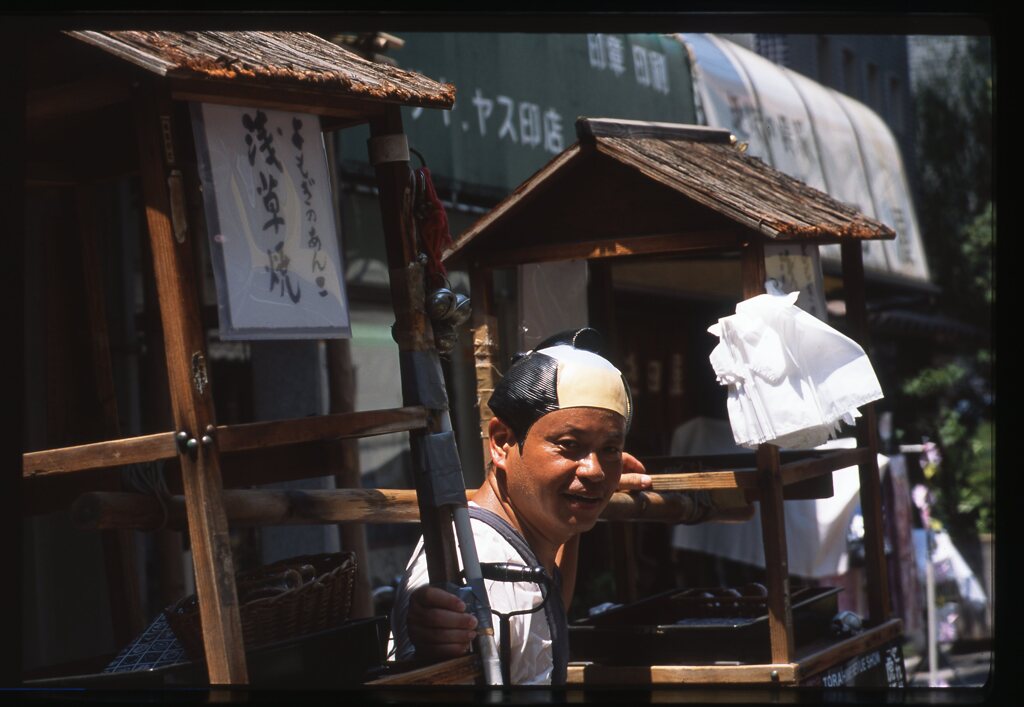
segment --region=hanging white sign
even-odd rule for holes
[[[284,111],[203,103],[192,105],[193,125],[218,302],[221,339],[257,339],[344,338],[352,336],[326,154],[318,116]]]

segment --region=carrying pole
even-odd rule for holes
[[[408,146],[398,106],[388,106],[382,115],[370,121],[369,154],[377,179],[389,268],[390,286],[396,319],[393,335],[398,345],[404,405],[423,405],[428,411],[427,429],[410,432],[410,445],[430,584],[444,587],[461,598],[478,621],[476,647],[481,659],[484,678],[488,685],[502,685],[500,661],[494,635],[491,614],[468,515],[465,484],[448,412],[448,399],[430,322],[426,312],[426,281],[413,221],[413,194]],[[465,584],[460,579],[457,552],[461,553]],[[458,552],[452,529],[458,537]]]

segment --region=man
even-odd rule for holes
[[[599,337],[591,328],[554,336],[514,362],[487,402],[495,416],[488,425],[492,467],[469,507],[480,561],[543,567],[553,584],[550,590],[532,582],[485,582],[492,610],[508,615],[510,665],[503,666],[512,684],[564,684],[568,656],[566,610],[573,593],[580,534],[592,528],[616,489],[643,489],[652,486],[639,461],[622,451],[632,412],[630,391],[622,373],[598,353]],[[427,584],[426,564],[421,542],[415,551],[397,595],[392,620],[396,657],[452,658],[467,653],[475,634],[476,620],[456,596]],[[495,621],[495,637],[500,643],[502,622]]]

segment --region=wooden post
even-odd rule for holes
[[[355,373],[352,363],[350,341],[343,339],[334,339],[327,341],[328,382],[331,413],[353,412],[355,408]],[[373,616],[373,609],[369,576],[369,554],[364,524],[353,523],[338,526],[342,548],[355,553],[357,566],[352,604],[350,615],[352,619]],[[335,477],[336,487],[343,489],[361,489],[361,476],[358,443],[356,439],[342,439],[334,442],[331,446],[332,467],[336,469]]]
[[[602,334],[606,349],[604,353],[612,360],[619,364],[622,350],[616,328],[611,263],[607,260],[591,260],[587,262],[588,272],[587,300],[588,304],[588,323]],[[634,523],[623,522],[610,522],[608,531],[611,539],[611,564],[616,586],[616,602],[631,603],[638,599],[638,576],[637,529]]]
[[[99,236],[96,221],[94,188],[84,185],[77,185],[75,192],[81,249],[85,299],[87,306],[95,386],[100,407],[100,422],[106,439],[115,439],[121,437],[115,386],[113,377],[102,274],[102,265],[98,244]],[[134,547],[134,535],[128,531],[104,531],[101,536],[108,587],[111,617],[115,639],[120,646],[127,645],[143,628],[143,619],[140,601]]]
[[[794,643],[784,507],[779,451],[775,445],[763,444],[758,447],[757,454],[759,499],[766,572],[766,585],[768,592],[769,630],[773,663],[789,663],[794,655]],[[744,298],[748,299],[765,292],[764,284],[766,279],[763,242],[758,235],[744,244],[741,254],[741,266]]]
[[[140,252],[144,302],[143,323],[146,339],[146,353],[140,356],[140,386],[142,430],[172,430],[174,424],[168,379],[163,333],[161,329],[159,307],[152,253],[145,224],[145,213],[140,211]],[[157,597],[161,606],[167,606],[180,600],[187,592],[182,532],[169,528],[162,528],[154,532],[154,545],[159,593]]]
[[[475,269],[471,282],[473,353],[476,379],[476,387],[484,472],[486,476],[492,465],[489,446],[489,422],[494,416],[487,403],[500,376],[496,363],[499,349],[498,326],[493,311],[493,271],[489,269]]]
[[[158,292],[175,428],[184,433],[190,446],[182,445],[179,454],[184,488],[209,679],[212,684],[244,684],[248,681],[228,528],[221,495],[220,459],[215,440],[202,441],[209,427],[215,425],[213,399],[207,376],[205,342],[201,324],[192,246],[196,230],[188,228],[184,190],[174,139],[173,107],[167,91],[149,83],[139,87],[135,102],[143,193]]]
[[[760,509],[766,572],[766,585],[768,592],[769,630],[773,663],[790,663],[794,655],[794,644],[786,533],[778,448],[770,444],[761,444],[757,451],[759,478]]]
[[[396,319],[394,330],[399,349],[404,406],[424,404],[418,385],[414,358],[418,353],[434,351],[432,328],[425,311],[425,291],[421,277],[417,282],[418,253],[412,216],[413,196],[408,155],[403,159],[394,159],[394,153],[385,159],[376,157],[371,146],[370,156],[376,173],[390,276],[390,288]],[[457,582],[459,566],[451,520],[437,508],[425,505],[420,508],[429,577],[432,582],[443,580]],[[370,120],[371,145],[377,140],[393,141],[388,150],[400,151],[405,139],[399,107],[388,105],[383,114]],[[447,418],[447,410],[439,411],[432,409],[428,429],[410,432],[413,470],[419,493],[426,478],[420,463],[418,451],[422,447],[424,434],[442,432]]]
[[[860,497],[865,533],[865,571],[868,590],[868,604],[869,622],[874,625],[887,621],[891,614],[891,600],[884,547],[884,529],[881,486],[877,461],[878,442],[875,403],[869,403],[862,408],[862,416],[857,420],[856,435],[858,447],[867,447],[871,453],[868,459],[859,465]],[[862,247],[858,241],[841,244],[841,253],[847,316],[854,339],[866,349],[868,345]]]

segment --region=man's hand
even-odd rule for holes
[[[465,611],[465,604],[455,596],[437,587],[421,586],[411,594],[407,625],[408,635],[416,650],[416,658],[440,659],[455,658],[467,653],[476,634],[477,619]]]
[[[651,477],[645,473],[646,471],[642,463],[635,457],[627,452],[622,452],[623,469],[617,490],[624,491],[628,491],[650,489],[652,485]]]

